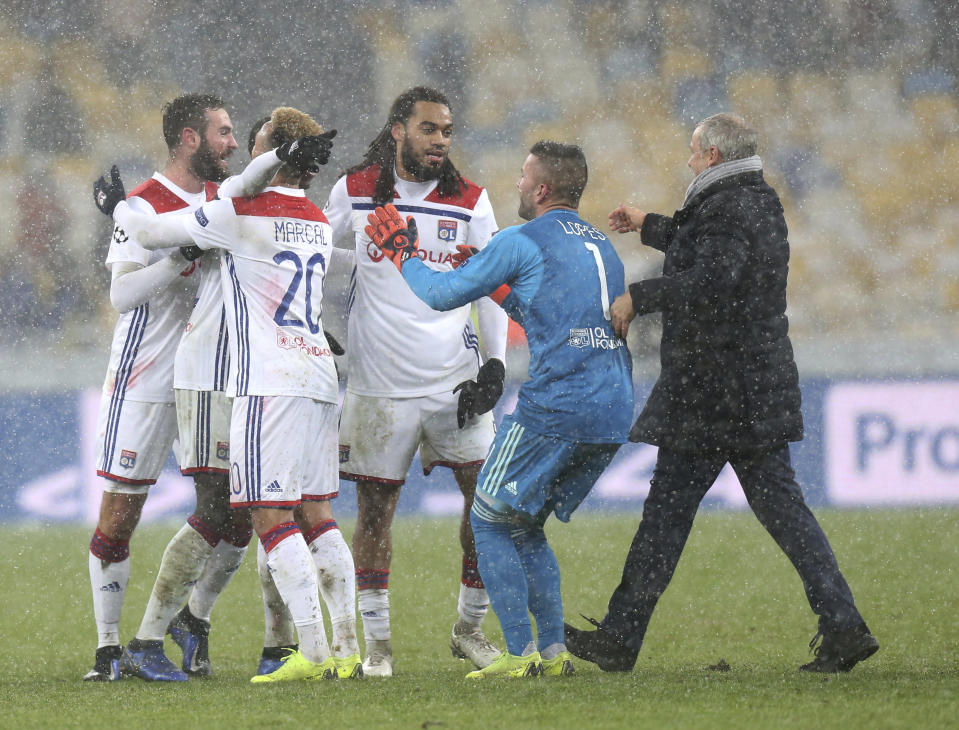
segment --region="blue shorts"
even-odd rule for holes
[[[551,511],[563,522],[568,522],[572,513],[586,497],[621,445],[617,443],[602,444],[577,442],[532,433],[510,416],[506,416],[499,427],[486,460],[478,476],[476,496],[493,508],[507,507],[542,524]]]

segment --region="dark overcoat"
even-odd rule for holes
[[[671,218],[648,213],[641,231],[642,242],[665,253],[663,276],[630,284],[629,291],[637,314],[662,311],[661,373],[630,434],[630,439],[686,451],[717,449],[726,453],[770,448],[803,438],[798,377],[785,313],[789,247],[782,205],[775,191],[764,180],[761,170],[729,176],[709,185]]]

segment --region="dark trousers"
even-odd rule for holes
[[[849,587],[841,573],[827,538],[805,502],[791,466],[788,445],[768,452],[733,454],[720,452],[684,453],[661,447],[640,523],[627,556],[621,581],[612,596],[602,626],[626,645],[639,650],[657,601],[669,584],[691,529],[699,504],[725,464],[730,463],[738,477],[748,502],[755,515],[790,560],[800,576],[811,608],[820,618],[820,629],[826,631],[849,628],[862,622]]]

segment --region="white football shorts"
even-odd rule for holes
[[[294,508],[302,501],[334,499],[339,489],[336,452],[337,436],[337,405],[305,397],[287,396],[242,396],[234,399],[230,438],[232,455],[230,473],[231,506],[235,508],[249,507]]]
[[[174,403],[159,403],[126,400],[114,393],[101,396],[98,419],[96,453],[97,474],[108,481],[103,490],[112,493],[145,494],[156,481],[172,449],[176,448],[177,429]]]
[[[457,418],[458,395],[451,392],[411,398],[389,398],[358,395],[346,391],[340,424],[339,447],[340,477],[344,479],[400,485],[404,483],[413,458],[418,448],[424,473],[429,474],[435,466],[446,466],[453,469],[482,465],[496,431],[491,411],[468,421],[463,429],[458,429]]]
[[[176,412],[179,438],[179,452],[178,456],[181,474],[192,475],[199,473],[228,474],[230,467],[230,437],[232,401],[223,391],[204,391],[175,389]]]

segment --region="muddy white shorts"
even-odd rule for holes
[[[231,448],[230,482],[232,507],[294,508],[303,500],[330,500],[338,495],[338,485],[336,450],[337,440],[337,405],[304,397],[282,396],[242,396],[234,399],[230,438]]]
[[[344,401],[340,427],[339,445],[340,477],[344,479],[402,485],[418,448],[424,473],[428,475],[435,466],[446,466],[454,469],[482,465],[492,441],[495,429],[492,412],[470,419],[462,430],[457,427],[457,411],[458,395],[451,392],[419,397],[398,399],[357,395],[347,391]]]
[[[156,481],[176,441],[177,433],[175,408],[173,403],[159,403],[128,400],[117,396],[104,394],[101,398],[98,420],[96,453],[97,474],[108,481],[104,491],[116,493],[145,494]]]
[[[232,400],[221,391],[204,391],[175,389],[176,412],[179,438],[179,464],[182,475],[191,475],[199,473],[228,474],[230,466],[230,437]]]

